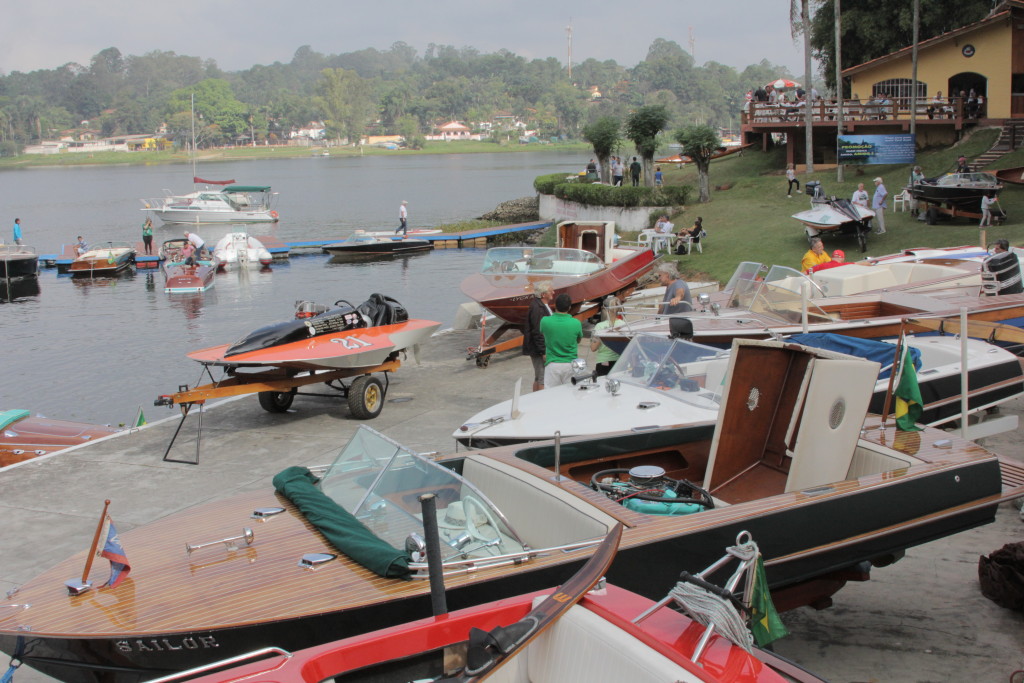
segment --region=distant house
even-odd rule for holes
[[[325,123],[313,121],[308,123],[306,126],[297,130],[292,130],[289,135],[290,139],[300,141],[304,139],[308,141],[312,141],[323,140],[326,134]]]
[[[437,132],[433,134],[424,136],[427,140],[440,141],[468,140],[473,139],[470,128],[457,121],[450,121],[436,128]]]

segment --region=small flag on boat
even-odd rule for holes
[[[900,367],[894,395],[895,402],[894,415],[897,428],[903,431],[921,431],[916,425],[923,412],[923,401],[916,375],[916,371],[909,352],[909,346],[905,348]]]
[[[763,559],[759,554],[756,565],[754,584],[751,594],[751,631],[755,641],[759,647],[763,647],[776,640],[785,636],[789,633],[777,612],[771,598],[765,572]]]
[[[109,515],[104,519],[104,525],[101,535],[104,544],[97,554],[110,561],[111,569],[110,577],[104,585],[110,587],[117,587],[128,575],[131,568],[119,539],[117,531]]]
[[[108,264],[112,265],[116,262],[114,256],[112,252],[108,252]]]
[[[148,424],[145,417],[141,405],[132,427],[140,427]]]

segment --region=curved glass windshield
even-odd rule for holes
[[[520,273],[544,275],[586,275],[601,269],[605,266],[597,255],[584,250],[556,248],[520,247],[501,247],[488,250],[481,271],[483,273]]]
[[[718,407],[730,352],[678,339],[670,339],[658,335],[638,334],[631,341],[609,373],[608,378],[658,391],[672,398],[705,408],[714,409]]]
[[[443,559],[483,558],[524,551],[523,544],[496,507],[457,473],[409,450],[365,425],[361,426],[339,454],[320,481],[321,490],[358,519],[378,537],[397,548],[404,548],[411,533],[424,537],[420,496],[427,493],[435,494]]]
[[[832,318],[812,301],[826,297],[819,285],[795,269],[777,265],[769,268],[760,263],[742,262],[726,286],[729,293],[727,308],[741,309],[777,318],[781,321],[794,324],[801,322],[804,303],[802,292],[806,286],[808,323],[829,322]]]

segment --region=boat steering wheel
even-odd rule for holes
[[[466,494],[462,496],[463,509],[465,514],[466,531],[473,538],[483,543],[493,543],[497,541],[496,546],[500,553],[503,551],[500,531],[495,519],[485,504],[477,498],[471,494]],[[489,526],[494,530],[495,536],[491,538],[484,536],[474,520],[474,516],[473,508],[476,508],[485,518]]]

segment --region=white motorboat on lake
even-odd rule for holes
[[[233,232],[227,234],[216,243],[213,253],[224,269],[250,266],[267,267],[272,263],[273,259],[272,255],[258,239],[245,232]]]
[[[271,209],[271,201],[275,195],[269,186],[256,186],[228,184],[222,187],[200,189],[184,195],[175,195],[165,189],[166,196],[154,199],[143,199],[144,211],[148,211],[166,224],[243,223],[254,223],[277,222],[279,218],[277,211]],[[193,178],[194,182],[217,186],[220,181],[205,181],[200,178]]]

